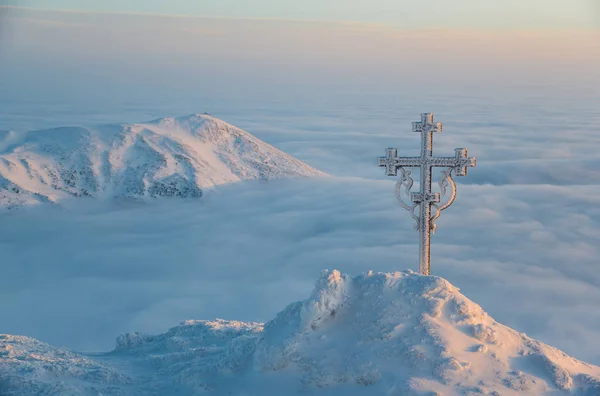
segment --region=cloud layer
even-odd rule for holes
[[[417,239],[407,215],[394,201],[392,181],[324,178],[320,179],[238,184],[225,187],[197,202],[166,201],[126,208],[109,207],[74,201],[67,210],[32,210],[3,216],[3,222],[11,225],[0,230],[3,254],[0,313],[3,332],[31,335],[52,343],[87,350],[110,349],[115,336],[124,331],[160,332],[184,318],[220,318],[265,321],[289,302],[306,297],[321,268],[336,268],[354,274],[369,270],[390,271],[417,267]],[[598,363],[600,358],[595,342],[599,325],[600,278],[595,270],[600,253],[596,187],[582,186],[461,186],[456,204],[439,219],[439,229],[433,240],[433,272],[450,280],[498,320],[587,361]]]
[[[83,28],[25,22],[9,31],[19,47],[3,44],[9,61],[0,64],[6,78],[0,81],[0,128],[17,131],[66,125],[140,121],[207,111],[337,178],[227,186],[199,201],[111,207],[91,202],[74,203],[69,209],[36,210],[0,214],[0,332],[26,334],[59,345],[88,350],[110,349],[115,336],[124,331],[164,331],[182,319],[219,317],[242,320],[266,320],[292,300],[305,299],[322,268],[336,268],[353,275],[371,269],[382,272],[417,267],[417,240],[408,216],[394,201],[393,183],[375,163],[386,147],[398,147],[400,155],[416,155],[420,138],[410,131],[410,122],[418,120],[420,112],[433,111],[446,130],[434,137],[436,155],[452,155],[454,147],[467,147],[479,164],[460,182],[457,202],[441,216],[433,244],[433,271],[449,280],[500,321],[589,362],[600,364],[599,327],[600,280],[597,269],[600,234],[598,155],[600,122],[596,49],[587,41],[564,38],[555,46],[549,38],[539,47],[521,35],[500,42],[472,37],[435,42],[424,38],[388,36],[388,32],[349,32],[335,26],[312,30],[296,26],[283,31],[267,26],[178,24],[182,28],[205,30],[197,35],[151,19],[136,22],[123,16],[113,26],[79,17],[58,22],[84,24]],[[509,50],[512,43],[535,50],[530,57]],[[47,36],[49,47],[40,49],[38,38]],[[225,29],[230,36],[214,38]],[[275,37],[266,46],[263,37]],[[448,50],[437,51],[446,42]]]

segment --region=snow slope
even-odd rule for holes
[[[475,395],[574,394],[591,396],[600,394],[600,368],[577,360],[556,349],[498,323],[447,281],[435,276],[425,277],[410,271],[391,273],[369,273],[353,278],[335,271],[324,271],[308,300],[291,304],[266,324],[229,321],[187,321],[163,334],[154,336],[136,333],[120,335],[115,350],[102,354],[80,354],[53,347],[30,338],[7,335],[0,335],[0,395],[64,394],[141,395],[193,395],[208,394],[231,395],[302,394],[345,395]]]
[[[54,202],[69,196],[117,197],[137,198],[163,196],[200,197],[204,189],[218,185],[243,180],[314,176],[323,175],[323,173],[284,153],[244,131],[208,115],[197,114],[178,118],[165,118],[141,124],[106,125],[93,128],[65,127],[19,134],[0,130],[0,206],[11,207],[29,203]]]

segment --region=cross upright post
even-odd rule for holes
[[[429,113],[425,113],[421,115],[421,122],[413,122],[413,132],[420,132],[422,144],[421,147],[421,158],[424,160],[420,167],[420,193],[412,193],[412,201],[419,204],[420,211],[421,211],[419,228],[420,232],[419,249],[420,264],[419,269],[420,273],[426,275],[430,275],[430,249],[431,223],[429,220],[431,217],[431,203],[440,201],[439,194],[434,195],[431,193],[432,171],[432,166],[426,161],[432,157],[433,132],[442,132],[442,123],[433,124],[433,114]]]
[[[397,157],[397,148],[387,148],[385,157],[379,157],[378,165],[386,168],[387,176],[396,176],[399,169],[401,172],[401,176],[396,185],[396,195],[402,207],[409,210],[416,223],[415,227],[419,233],[419,272],[424,275],[430,275],[430,246],[431,232],[436,229],[435,221],[439,216],[441,212],[452,204],[456,195],[456,187],[452,177],[452,172],[456,176],[466,176],[466,167],[474,167],[476,163],[476,158],[467,156],[467,148],[456,148],[454,157],[433,157],[432,149],[433,141],[433,132],[442,132],[442,124],[433,122],[433,113],[421,113],[421,121],[412,123],[412,130],[421,134],[421,157]],[[440,204],[441,198],[440,193],[432,192],[432,167],[445,167],[449,169],[442,171],[442,177],[439,183],[442,197],[446,192],[446,187],[451,186],[451,191],[447,202]],[[414,181],[411,177],[411,172],[405,169],[412,167],[420,167],[420,191],[410,193]],[[411,203],[407,203],[403,197],[409,193]],[[418,207],[418,214],[414,213]],[[435,211],[432,216],[432,207]]]

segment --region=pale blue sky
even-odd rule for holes
[[[5,5],[32,7],[51,9],[62,9],[192,15],[203,16],[327,20],[374,22],[403,27],[437,27],[534,29],[598,29],[600,25],[600,7],[595,0],[418,0],[240,0],[90,0],[4,0]]]

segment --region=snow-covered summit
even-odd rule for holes
[[[438,277],[425,277],[410,271],[391,273],[369,273],[353,278],[334,270],[324,272],[308,300],[291,304],[266,324],[228,321],[186,321],[164,334],[153,336],[136,333],[119,336],[115,350],[106,354],[84,355],[55,348],[26,337],[0,336],[0,393],[4,395],[55,394],[234,395],[300,394],[345,395],[490,395],[559,394],[600,395],[600,368],[580,361],[498,323],[447,281]]]
[[[226,183],[244,180],[315,176],[324,174],[246,132],[225,122],[205,114],[195,114],[178,118],[165,118],[139,124],[120,124],[91,127],[66,127],[22,133],[0,131],[0,206],[17,206],[22,204],[48,201],[53,202],[71,196],[114,197],[130,197],[137,198],[163,196],[200,197],[204,189]]]

